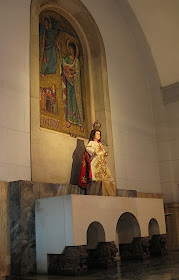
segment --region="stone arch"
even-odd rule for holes
[[[96,221],[92,222],[89,226],[87,230],[87,248],[90,249],[95,249],[97,246],[99,242],[105,242],[105,232],[103,227],[102,224]]]
[[[157,235],[160,234],[159,224],[158,223],[156,219],[152,218],[149,222],[148,226],[149,238],[150,239],[151,239],[153,235]]]
[[[135,216],[131,213],[130,212],[126,212],[122,214],[118,220],[116,227],[117,238],[117,244],[127,244],[132,242],[135,237],[141,237],[141,232],[140,227],[138,221]]]
[[[102,137],[103,143],[110,146],[110,162],[109,166],[111,170],[115,170],[112,133],[112,124],[111,120],[109,96],[105,50],[102,38],[99,30],[94,20],[85,6],[81,2],[80,0],[70,0],[66,1],[60,0],[32,0],[31,5],[31,73],[31,154],[32,180],[47,182],[68,183],[68,177],[70,172],[71,164],[61,173],[56,168],[63,161],[68,159],[60,157],[62,154],[60,150],[54,147],[51,143],[60,142],[64,141],[64,137],[69,137],[62,134],[40,129],[39,86],[39,30],[38,25],[40,12],[49,9],[53,10],[63,16],[72,24],[78,35],[84,51],[84,66],[87,70],[85,76],[85,82],[87,90],[87,103],[90,104],[87,114],[89,119],[88,123],[89,131],[91,128],[91,123],[98,119],[102,125]],[[51,162],[45,158],[41,152],[41,149],[49,149],[52,154],[50,158]],[[65,142],[69,142],[69,146],[75,146],[76,142],[76,139],[71,139]],[[39,170],[39,161],[43,162],[43,178],[42,175],[42,170]],[[53,171],[47,170],[49,166],[53,166]],[[68,154],[73,153],[73,150],[68,149]],[[55,157],[58,152],[59,158]]]

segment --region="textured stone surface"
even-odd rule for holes
[[[149,257],[150,256],[150,252],[149,247],[150,246],[149,242],[149,238],[147,237],[136,237],[138,238],[134,238],[132,243],[126,244],[119,244],[119,248],[120,254],[122,260],[139,259],[144,259]]]
[[[88,249],[87,252],[88,250],[87,266],[90,268],[106,268],[116,266],[117,263],[115,258],[118,251],[118,250],[114,242],[113,241],[111,242],[99,242],[97,247],[95,248],[97,249]]]
[[[150,251],[150,255],[153,256],[166,255],[167,253],[167,244],[166,237],[167,236],[163,235],[157,234],[159,235],[153,235],[153,236],[149,242],[150,244],[150,248],[149,246]]]
[[[4,276],[9,275],[10,269],[10,261],[9,242],[9,200],[8,183],[6,182],[0,182],[0,276]]]
[[[63,275],[72,275],[74,276],[86,274],[89,268],[106,268],[116,266],[117,263],[115,259],[117,251],[118,251],[114,243],[115,242],[99,242],[96,249],[86,249],[86,246],[66,246],[62,254],[48,254],[48,274]]]
[[[36,255],[35,232],[35,200],[40,198],[44,198],[63,195],[72,193],[75,194],[82,194],[85,192],[77,186],[71,185],[64,185],[52,184],[40,183],[29,181],[18,181],[10,183],[10,243],[11,265],[11,274],[19,275],[23,275],[31,273],[36,273]]]
[[[87,253],[86,246],[68,246],[64,248],[63,254],[48,254],[48,274],[63,275],[71,275],[73,276],[82,275],[86,273],[88,269],[86,264],[87,260]]]

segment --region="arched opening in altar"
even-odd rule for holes
[[[156,219],[152,218],[149,223],[148,229],[149,233],[149,238],[150,240],[153,236],[154,235],[160,234],[159,224],[158,223]]]
[[[92,222],[89,226],[87,232],[87,248],[90,249],[95,249],[97,246],[99,242],[105,242],[105,232],[103,227],[100,222],[94,221],[96,222]]]
[[[140,227],[138,222],[135,216],[132,214],[128,212],[126,212],[121,215],[118,221],[116,231],[117,231],[118,239],[118,244],[124,244],[131,243],[135,237],[141,237]]]
[[[136,218],[132,213],[126,212],[122,214],[118,220],[116,228],[116,244],[119,251],[119,255],[120,255],[122,259],[126,252],[130,251],[130,247],[131,248],[134,246],[132,244],[135,238],[141,237],[141,233],[139,224]]]

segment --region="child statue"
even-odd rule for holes
[[[82,161],[82,165],[79,180],[79,186],[85,189],[87,189],[87,185],[89,186],[90,183],[102,181],[102,194],[108,196],[115,196],[116,194],[116,188],[114,180],[112,176],[106,163],[105,157],[107,157],[109,153],[105,152],[105,151],[101,142],[101,131],[99,130],[101,126],[98,122],[95,122],[93,126],[93,130],[91,131],[89,140],[84,153]]]

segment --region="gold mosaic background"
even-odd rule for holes
[[[80,136],[88,139],[87,119],[86,100],[86,94],[84,76],[84,65],[83,52],[81,44],[77,34],[71,24],[62,16],[58,14],[53,11],[45,11],[40,14],[39,22],[44,25],[44,19],[45,17],[49,18],[53,18],[60,22],[64,29],[57,35],[55,40],[57,40],[60,42],[61,46],[62,57],[69,55],[67,48],[66,43],[68,39],[72,39],[78,45],[79,51],[79,56],[78,58],[80,63],[81,79],[82,103],[83,107],[84,127],[84,131],[82,131],[78,125],[71,124],[69,128],[66,127],[64,104],[62,94],[62,85],[60,73],[60,64],[59,51],[56,45],[55,47],[56,49],[57,62],[56,73],[54,74],[47,74],[43,77],[41,77],[40,72],[42,61],[43,55],[41,55],[41,47],[39,50],[40,55],[39,59],[39,63],[40,87],[43,88],[49,88],[53,89],[53,85],[55,85],[56,91],[56,95],[57,105],[55,110],[58,112],[54,113],[43,109],[40,101],[40,125],[41,127],[69,134],[73,136]],[[40,98],[41,100],[41,93]]]

